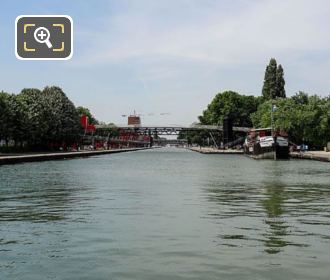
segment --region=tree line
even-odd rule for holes
[[[42,90],[32,88],[24,89],[18,94],[11,94],[4,92],[0,92],[0,140],[5,142],[5,148],[11,142],[15,149],[35,150],[43,150],[62,145],[70,145],[78,141],[83,131],[79,117],[83,114],[88,114],[93,124],[98,122],[91,114],[87,108],[81,107],[76,108],[71,100],[66,95],[61,88],[53,86],[51,87],[46,87]]]
[[[273,110],[274,128],[288,131],[291,141],[297,144],[305,143],[315,148],[323,148],[330,139],[330,96],[322,97],[315,95],[311,95],[304,92],[299,92],[290,97],[286,97],[284,73],[283,67],[272,58],[266,68],[264,78],[261,96],[246,96],[233,91],[225,91],[216,95],[208,106],[198,118],[200,124],[209,125],[222,125],[225,118],[230,118],[235,126],[253,127],[258,128],[271,126],[271,110]],[[188,134],[188,139],[191,143],[202,144],[206,144],[205,139],[209,137],[208,133],[204,132],[197,132]],[[180,139],[186,136],[180,135]]]

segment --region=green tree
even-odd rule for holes
[[[7,144],[11,134],[11,133],[13,122],[12,124],[13,118],[13,114],[11,106],[11,101],[12,97],[11,95],[7,93],[2,91],[0,94],[0,140],[5,140]]]
[[[277,84],[276,79],[277,81],[277,63],[275,59],[273,58],[271,58],[271,59],[268,66],[266,68],[264,78],[264,82],[262,91],[262,95],[266,101],[267,100],[272,99],[276,97],[276,92]]]
[[[23,89],[16,97],[18,104],[19,108],[16,109],[20,110],[16,112],[19,116],[17,121],[20,126],[23,133],[20,138],[24,139],[30,146],[35,146],[41,144],[45,138],[48,130],[48,123],[46,117],[51,109],[48,105],[45,97],[39,89],[30,88],[28,89]],[[19,111],[23,109],[25,111]]]
[[[9,96],[9,94],[2,91],[1,93],[0,91],[0,121],[1,119],[0,126],[0,140],[9,138],[8,137],[7,133],[8,129],[8,120],[9,106],[8,102]]]
[[[284,98],[286,97],[285,88],[284,71],[282,65],[279,64],[277,67],[277,61],[273,58],[272,57],[265,71],[263,87],[262,91],[262,95],[266,101],[267,100],[274,99],[280,97],[280,98]]]
[[[11,95],[9,101],[10,118],[9,121],[9,133],[10,139],[14,141],[15,146],[23,146],[28,143],[29,135],[29,128],[30,124],[29,119],[29,109],[23,97],[19,95]]]
[[[30,88],[24,89],[17,95],[11,95],[4,92],[0,92],[0,140],[14,140],[15,146],[23,147],[27,149],[45,149],[55,145],[69,144],[75,142],[80,139],[80,135],[84,133],[81,124],[80,126],[79,114],[82,110],[76,108],[66,95],[61,88],[53,86],[54,87],[47,87],[42,90]],[[88,109],[82,108],[83,110],[91,115]],[[95,119],[91,118],[92,123],[97,123]]]
[[[249,96],[241,95],[235,92],[231,91],[225,91],[217,94],[207,108],[199,118],[200,124],[211,125],[221,125],[226,117],[232,119],[234,126],[252,127],[252,122],[250,118],[250,114],[256,111],[259,105],[262,101],[260,97]]]
[[[317,148],[322,148],[330,138],[330,103],[328,98],[322,98],[315,95],[309,96],[301,92],[290,98],[278,98],[272,101],[267,101],[259,106],[258,111],[251,115],[254,127],[269,127],[271,124],[271,107],[273,103],[277,107],[273,114],[274,118],[274,128],[287,131],[292,141],[298,144],[305,142]]]
[[[295,94],[295,95],[291,97],[293,101],[297,104],[308,104],[309,98],[308,94],[304,92],[300,91],[299,92]]]
[[[276,97],[286,98],[285,87],[284,72],[283,68],[281,64],[279,64],[277,69],[276,76]]]
[[[47,87],[41,92],[45,97],[47,103],[47,107],[51,108],[45,117],[48,124],[48,128],[46,140],[50,141],[63,141],[70,142],[75,141],[79,138],[79,134],[82,133],[82,128],[80,124],[79,116],[76,109],[74,105],[62,90],[61,88],[53,86],[54,87]]]

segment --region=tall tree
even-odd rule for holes
[[[272,58],[267,66],[265,71],[264,82],[262,92],[262,94],[265,100],[267,100],[274,99],[280,97],[280,98],[284,98],[286,97],[285,88],[284,71],[282,65],[277,65],[276,59]]]
[[[273,58],[272,57],[265,71],[264,82],[262,92],[263,97],[267,100],[272,99],[276,97],[277,81],[277,63],[275,59]]]
[[[279,64],[277,69],[276,76],[276,97],[280,97],[284,98],[286,97],[285,88],[284,72],[283,68],[281,64]]]

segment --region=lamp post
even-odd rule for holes
[[[273,129],[273,120],[274,122],[273,117],[273,101],[271,104],[271,136],[274,136]]]
[[[277,139],[275,138],[277,138],[274,133],[274,118],[273,113],[276,108],[277,107],[273,104],[273,100],[272,99],[271,106],[271,135],[273,139],[274,143],[274,150],[275,148],[274,155],[274,160],[276,160],[276,155],[277,143]]]

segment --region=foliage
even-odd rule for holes
[[[46,87],[42,93],[44,94],[47,101],[47,104],[51,109],[47,116],[48,123],[49,123],[47,136],[48,136],[47,140],[66,141],[72,141],[76,140],[78,135],[82,128],[80,124],[79,116],[74,105],[64,93],[61,88],[57,87]]]
[[[252,127],[252,121],[250,117],[251,113],[255,112],[263,100],[262,97],[249,96],[243,95],[233,91],[225,91],[216,95],[207,108],[199,118],[200,124],[205,125],[222,125],[225,118],[231,119],[234,126]],[[196,144],[200,145],[213,144],[215,140],[219,146],[220,144],[221,135],[213,135],[213,140],[208,131],[195,131],[197,132],[181,133],[180,132],[179,139],[187,139],[189,144]]]
[[[64,143],[68,144],[77,140],[82,130],[79,119],[79,116],[75,107],[62,90],[58,87],[46,87],[43,91],[36,89],[24,89],[17,95],[12,95],[2,92],[0,94],[0,115],[1,119],[0,128],[0,139],[9,140],[13,140],[16,146],[26,147],[35,148],[33,147],[44,148],[55,143]]]
[[[178,136],[178,139],[187,139],[188,143],[188,145],[196,144],[200,146],[213,145],[214,143],[208,131],[206,130],[203,130],[199,131],[190,131],[180,132]],[[219,135],[215,135],[213,136],[217,139],[219,139]],[[221,143],[216,143],[219,144]]]
[[[271,107],[273,103],[277,109],[273,112],[274,124],[274,129],[281,129],[288,132],[292,141],[299,144],[305,142],[317,148],[322,148],[330,138],[330,131],[329,127],[330,123],[330,102],[329,98],[322,98],[316,95],[308,96],[306,93],[300,92],[290,98],[281,98],[271,101],[267,101],[259,106],[258,111],[252,114],[251,118],[255,127],[270,127],[271,123]]]
[[[18,94],[16,98],[17,106],[15,112],[17,116],[17,124],[16,124],[19,128],[21,133],[19,135],[17,129],[15,129],[15,135],[12,137],[17,141],[21,141],[25,140],[30,145],[35,145],[39,144],[44,139],[48,129],[48,123],[46,117],[49,110],[48,106],[47,101],[42,93],[39,89],[23,89],[20,94]]]
[[[283,68],[281,64],[279,64],[276,73],[276,97],[285,98],[286,96],[285,87],[284,72]]]
[[[265,100],[274,99],[280,97],[280,98],[284,98],[286,97],[285,88],[284,71],[282,66],[280,65],[277,66],[277,61],[273,58],[272,57],[265,71],[263,88],[262,90],[262,94]]]
[[[10,96],[9,94],[4,92],[0,92],[0,135],[0,139],[8,139],[9,120],[10,116],[9,102]]]
[[[212,101],[208,106],[206,110],[204,110],[202,116],[199,116],[200,123],[207,125],[221,125],[226,117],[232,119],[234,126],[250,127],[252,126],[252,122],[250,118],[250,114],[256,111],[259,105],[262,101],[262,97],[258,97],[242,95],[232,91],[226,91],[222,93],[218,93]]]

